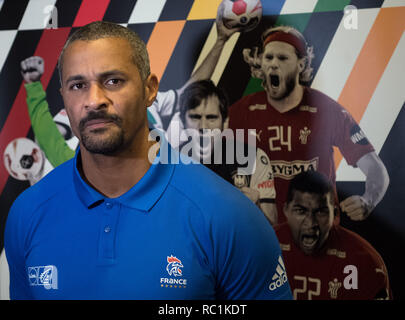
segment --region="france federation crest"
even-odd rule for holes
[[[172,256],[167,256],[167,260],[168,264],[166,268],[167,271],[170,276],[174,275],[176,277],[182,276],[182,272],[181,268],[185,267],[182,264],[181,260],[171,255]]]

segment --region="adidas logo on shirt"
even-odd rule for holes
[[[272,278],[272,281],[269,286],[269,290],[272,291],[273,291],[280,287],[285,283],[287,282],[287,276],[285,267],[281,256],[279,256],[278,263],[277,268],[276,266],[276,271]]]

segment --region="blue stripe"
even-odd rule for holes
[[[127,27],[136,32],[142,40],[146,43],[147,43],[153,30],[155,26],[155,25],[154,21],[153,23],[144,23],[128,24],[128,26]]]
[[[171,89],[177,89],[184,85],[188,80],[202,50],[202,48],[213,24],[213,20],[206,19],[208,20],[194,20],[186,21],[185,25],[163,75],[160,84],[160,91],[165,91]]]
[[[165,5],[159,18],[159,21],[185,20],[187,17],[189,13],[194,2],[194,0],[168,0],[170,1],[166,1]]]
[[[314,54],[315,56],[312,62],[313,72],[314,76],[318,70],[321,63],[332,40],[336,32],[341,20],[343,16],[343,11],[329,11],[327,12],[314,12],[311,16],[309,20],[308,24],[304,32],[304,36],[307,40],[308,44],[314,47]],[[326,81],[333,81],[333,75],[326,75],[330,78]]]
[[[263,16],[265,16],[278,15],[281,11],[282,7],[284,6],[285,0],[261,0],[263,11]]]

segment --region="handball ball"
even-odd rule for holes
[[[10,175],[14,178],[18,180],[30,180],[36,177],[41,174],[44,166],[44,156],[42,152],[37,144],[31,140],[26,138],[17,138],[9,143],[4,152],[3,158],[5,167]]]
[[[262,17],[262,5],[260,0],[223,0],[220,5],[218,12],[219,17],[222,21],[225,27],[229,29],[238,28],[242,31],[245,32],[253,30],[259,23]]]

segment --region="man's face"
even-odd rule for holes
[[[202,100],[200,105],[193,109],[189,109],[186,113],[185,120],[185,125],[186,129],[199,130],[198,139],[193,138],[194,148],[199,151],[200,157],[204,159],[211,157],[211,154],[214,147],[214,143],[215,135],[220,133],[223,129],[223,120],[220,111],[220,103],[218,97],[214,95],[212,95]],[[218,130],[211,131],[215,129]],[[203,130],[208,129],[210,130]]]
[[[267,44],[263,53],[261,67],[265,77],[265,89],[273,100],[281,100],[289,96],[298,83],[299,75],[303,68],[303,59],[298,59],[294,47],[287,43],[278,41],[274,41]]]
[[[295,191],[292,201],[284,205],[284,212],[287,218],[288,222],[294,241],[297,245],[304,253],[309,255],[315,253],[320,249],[328,237],[329,236],[329,232],[333,224],[334,212],[334,207],[331,201],[331,193],[322,195],[298,191]]]
[[[223,121],[222,116],[220,112],[220,103],[218,97],[214,95],[212,95],[202,100],[200,105],[193,109],[189,109],[186,113],[185,121],[186,121],[185,125],[187,129],[197,129],[195,130],[204,129],[220,129],[222,132],[223,126]]]
[[[126,40],[118,38],[106,38],[90,41],[75,41],[65,51],[63,62],[62,87],[61,92],[73,131],[83,145],[91,153],[114,154],[128,147],[130,143],[134,143],[136,135],[146,123],[146,107],[153,102],[154,94],[149,85],[151,76],[144,83],[141,79],[139,71],[133,61],[131,46]]]

